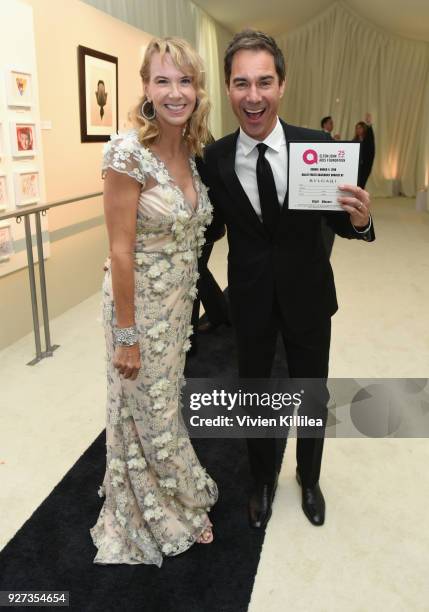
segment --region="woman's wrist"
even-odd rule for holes
[[[113,327],[113,333],[114,339],[116,344],[122,346],[132,346],[138,342],[138,334],[136,325],[133,325],[129,327]]]

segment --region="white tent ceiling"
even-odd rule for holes
[[[315,17],[333,4],[333,0],[192,0],[222,25],[234,32],[248,26],[257,28],[274,35],[288,32],[304,24]],[[376,25],[396,34],[409,38],[429,41],[429,0],[344,0],[344,4],[351,8],[359,15]]]

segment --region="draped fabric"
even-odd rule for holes
[[[373,195],[388,196],[393,194],[393,183],[397,184],[404,195],[412,197],[419,190],[428,187],[429,178],[429,43],[409,40],[389,33],[363,19],[341,2],[335,2],[331,7],[302,27],[276,38],[285,55],[287,64],[287,84],[279,115],[288,123],[320,129],[320,118],[326,115],[333,115],[336,131],[345,139],[353,139],[355,122],[363,120],[367,111],[372,114],[376,145],[376,156],[368,188]],[[208,78],[208,89],[212,104],[211,130],[216,137],[233,131],[237,125],[224,92],[223,53],[232,35],[189,0],[86,0],[87,3],[154,35],[176,35],[187,39],[196,47],[205,61]]]
[[[373,195],[386,196],[392,195],[392,181],[399,181],[400,191],[407,196],[414,196],[417,190],[427,187],[429,159],[429,43],[408,40],[388,33],[359,17],[342,3],[336,3],[326,11],[302,27],[276,40],[285,54],[287,65],[287,86],[280,113],[290,123],[319,129],[321,116],[333,115],[335,130],[345,139],[353,138],[355,122],[363,119],[367,111],[372,112],[376,146],[376,157],[368,188]]]

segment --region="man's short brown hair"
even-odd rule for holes
[[[225,52],[224,59],[224,71],[226,84],[229,85],[231,74],[231,70],[233,58],[236,53],[241,50],[264,50],[268,52],[273,56],[276,70],[280,84],[284,82],[286,75],[285,60],[282,52],[273,38],[263,32],[251,29],[245,29],[235,35],[229,44]]]

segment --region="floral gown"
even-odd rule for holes
[[[190,348],[191,314],[198,276],[197,259],[212,212],[205,187],[200,180],[194,160],[190,157],[190,165],[198,198],[195,212],[172,180],[161,160],[139,143],[136,129],[125,134],[113,137],[104,150],[103,172],[110,168],[133,177],[143,185],[149,177],[157,183],[141,192],[138,205],[135,252],[135,319],[139,337],[141,367],[135,381],[122,378],[112,364],[114,349],[112,328],[116,323],[109,258],[103,284],[103,316],[107,353],[107,414],[106,437],[107,456],[105,477],[99,493],[105,500],[96,524],[91,530],[91,536],[98,550],[94,562],[103,564],[116,563],[161,565],[163,557],[176,555],[188,549],[197,539],[207,525],[207,512],[218,499],[217,485],[200,465],[180,416],[181,392],[186,351]]]

